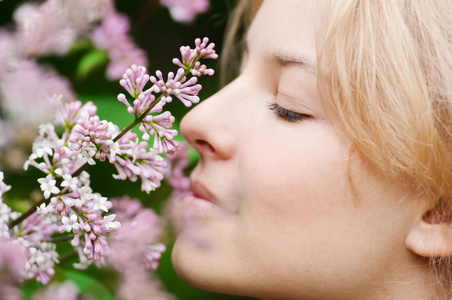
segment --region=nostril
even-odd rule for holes
[[[210,144],[204,140],[200,139],[197,139],[196,142],[200,148],[206,151],[213,152],[215,152],[215,149],[210,145],[212,144]]]

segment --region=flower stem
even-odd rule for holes
[[[140,124],[143,119],[148,115],[152,108],[153,108],[159,103],[162,96],[162,93],[158,98],[153,101],[146,110],[145,112],[144,112],[139,116],[129,125],[125,128],[114,138],[113,137],[113,142],[116,142],[122,137],[129,131],[137,125]]]
[[[78,256],[78,253],[74,251],[75,252],[71,252],[61,257],[59,260],[60,265],[61,265],[69,261]]]
[[[46,202],[45,198],[30,208],[27,212],[24,213],[16,219],[11,221],[8,225],[8,228],[12,228],[20,223],[31,215],[37,210],[35,209],[41,205],[41,204]]]
[[[73,239],[74,237],[74,235],[70,235],[68,236],[64,236],[56,238],[52,238],[45,241],[50,242],[52,242],[53,243],[69,241]]]

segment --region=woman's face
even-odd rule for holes
[[[173,262],[178,273],[190,283],[201,288],[219,292],[277,299],[303,298],[342,299],[355,295],[361,299],[371,299],[365,295],[385,291],[391,283],[403,281],[407,272],[415,272],[417,267],[401,268],[414,262],[414,258],[403,244],[417,208],[409,206],[403,201],[408,191],[392,185],[364,166],[358,157],[350,151],[350,143],[326,117],[318,94],[316,76],[315,19],[314,0],[265,0],[247,34],[247,56],[240,76],[219,92],[193,109],[182,121],[181,132],[200,155],[200,162],[190,177],[192,189],[195,195],[184,200],[182,206],[190,221],[178,237],[173,252]]]

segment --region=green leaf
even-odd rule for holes
[[[84,39],[82,39],[76,40],[69,50],[68,55],[74,55],[80,52],[85,52],[94,48],[94,47],[90,39],[86,38]]]
[[[66,274],[65,273],[65,272],[59,265],[55,264],[54,267],[55,273],[52,279],[52,283],[55,282],[60,282],[60,283],[65,281],[68,279]]]
[[[67,278],[75,283],[79,289],[80,293],[84,295],[90,295],[93,299],[102,300],[114,300],[114,296],[112,292],[108,289],[107,289],[103,283],[94,278],[89,276],[86,272],[82,273],[77,271],[67,270],[66,273]]]
[[[102,50],[98,49],[93,49],[84,54],[79,63],[77,67],[76,74],[77,78],[83,79],[93,71],[109,62],[108,53]]]

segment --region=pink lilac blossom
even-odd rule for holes
[[[205,12],[210,9],[210,4],[209,0],[160,0],[161,5],[168,7],[171,15],[174,20],[183,23],[189,23],[193,22],[197,15]]]
[[[209,43],[209,39],[205,36],[202,40],[198,38],[195,41],[195,47],[196,48],[192,49],[188,46],[182,46],[180,49],[182,61],[176,58],[173,59],[173,63],[178,66],[186,70],[190,70],[193,76],[210,75],[214,75],[214,69],[208,69],[206,65],[200,63],[199,60],[200,58],[211,59],[217,59],[218,55],[214,49],[215,45],[214,43]]]
[[[91,37],[96,47],[103,49],[109,52],[110,62],[107,68],[107,77],[110,79],[119,79],[123,74],[124,70],[134,63],[142,65],[148,65],[147,54],[136,46],[128,34],[130,27],[129,21],[126,16],[118,13],[113,13],[105,17],[101,25],[94,30]]]
[[[56,226],[53,224],[53,220],[41,218],[38,214],[34,213],[20,224],[13,227],[9,230],[9,234],[11,243],[25,250],[22,252],[18,250],[16,254],[18,258],[24,257],[23,261],[20,265],[20,269],[16,272],[9,271],[20,280],[35,278],[33,279],[46,285],[54,275],[54,264],[58,262],[58,255],[55,250],[55,245],[51,243],[47,242],[56,230]],[[8,217],[9,221],[19,216],[21,214],[13,213],[9,213]],[[0,250],[3,246],[3,241],[0,245]],[[16,275],[18,271],[20,274]]]
[[[4,134],[1,136],[0,145],[4,151],[11,142],[17,135],[6,134],[10,132],[18,132],[25,126],[32,126],[44,122],[49,121],[55,107],[48,99],[60,95],[65,101],[72,101],[75,97],[67,81],[49,70],[37,64],[33,59],[43,56],[56,54],[61,55],[66,53],[76,40],[88,36],[96,25],[108,16],[115,13],[114,5],[112,0],[48,0],[37,2],[28,2],[19,6],[14,13],[15,30],[0,30],[0,97],[2,101],[2,110],[4,119],[0,120]],[[145,62],[134,55],[129,55],[132,59],[136,58],[138,62]],[[29,107],[34,107],[34,114],[29,114]],[[30,128],[25,128],[23,132],[30,132]],[[122,61],[118,64],[122,66]],[[121,71],[127,67],[122,67]]]
[[[102,20],[109,15],[115,12],[114,4],[112,0],[59,0],[62,1],[67,9],[67,14],[69,22],[77,29],[78,35],[83,37],[87,35],[93,28],[96,23]]]
[[[25,264],[27,260],[26,253],[26,248],[10,239],[0,239],[0,275],[2,279],[0,282],[0,291],[1,299],[10,300],[20,300],[24,298],[20,291],[16,286],[18,282],[22,279],[22,273],[25,267]]]
[[[5,239],[1,238],[0,241],[0,273],[4,273],[6,271],[9,276],[6,278],[2,277],[3,280],[8,280],[12,283],[18,282],[22,277],[22,273],[25,267],[27,260],[27,251],[25,247],[11,239]]]
[[[171,95],[176,96],[185,106],[190,107],[194,103],[198,103],[199,99],[198,94],[201,89],[201,85],[197,84],[197,78],[193,77],[186,81],[185,75],[185,71],[182,67],[177,71],[176,75],[172,72],[168,73],[167,82],[163,78],[163,74],[159,71],[155,72],[157,77],[151,76],[150,81],[156,86],[157,92],[161,93],[166,96],[165,99],[166,102],[171,102]]]
[[[69,137],[69,141],[73,150],[77,151],[82,149],[87,151],[92,150],[94,145],[94,150],[108,142],[112,136],[111,132],[108,131],[108,122],[104,120],[101,121],[97,115],[91,116],[86,112],[81,112],[80,114],[81,116],[77,123],[73,128],[71,136]]]
[[[15,48],[15,42],[13,34],[5,30],[0,30],[0,74],[5,74],[11,66],[17,64],[18,57]]]
[[[82,268],[93,264],[100,265],[105,263],[107,253],[119,253],[120,249],[111,249],[110,242],[120,247],[116,240],[108,238],[117,234],[118,239],[135,239],[135,247],[141,238],[139,258],[140,266],[152,269],[156,268],[165,246],[156,242],[160,224],[153,211],[141,209],[137,210],[128,209],[129,219],[125,220],[129,230],[122,230],[121,217],[109,212],[114,204],[106,198],[90,189],[90,178],[85,169],[96,160],[107,160],[115,166],[119,174],[112,176],[118,179],[142,180],[142,191],[150,192],[159,186],[167,171],[167,162],[153,149],[149,149],[148,142],[139,140],[137,134],[130,132],[130,128],[139,124],[154,125],[146,129],[159,138],[155,143],[159,147],[167,147],[161,152],[172,153],[173,149],[168,148],[169,142],[176,133],[171,127],[174,120],[168,111],[158,115],[147,114],[161,112],[163,104],[160,97],[145,105],[146,109],[139,116],[135,110],[135,121],[121,133],[116,125],[100,119],[96,114],[97,109],[90,101],[82,106],[80,102],[70,103],[63,103],[59,97],[53,98],[59,109],[54,124],[49,123],[39,126],[39,135],[34,142],[32,152],[24,165],[25,170],[31,165],[46,174],[37,180],[41,187],[43,197],[39,200],[41,204],[22,214],[13,212],[0,200],[1,221],[0,232],[4,238],[11,238],[27,249],[26,254],[27,260],[21,276],[24,279],[34,279],[44,284],[48,283],[55,273],[54,266],[59,261],[52,235],[58,232],[65,234],[79,255],[81,261],[75,267]],[[149,77],[144,75],[139,66],[124,75],[125,85],[137,101],[142,101],[141,94],[161,92],[162,88],[154,84],[150,89],[142,91]],[[131,274],[125,277],[124,284],[120,289],[123,298],[137,299],[135,286],[137,282]],[[178,73],[166,87],[171,89],[175,86],[182,89],[190,69]],[[141,291],[148,296],[159,297],[166,294],[161,292],[153,280]],[[0,173],[0,196],[10,188],[3,181],[3,175]],[[148,234],[149,228],[155,228],[153,235]],[[134,231],[135,236],[130,234],[130,230]],[[167,143],[162,146],[158,143]],[[57,129],[55,125],[62,127]]]
[[[9,229],[8,225],[7,225],[10,220],[10,218],[11,208],[4,203],[3,200],[3,194],[8,191],[11,187],[11,186],[5,184],[3,180],[4,176],[3,172],[0,172],[0,239],[9,239],[10,237]]]
[[[111,247],[106,256],[108,264],[112,266],[118,272],[119,278],[119,296],[123,299],[127,300],[144,299],[174,299],[170,294],[163,292],[160,282],[148,272],[157,268],[161,255],[165,250],[165,246],[158,241],[162,232],[162,224],[158,216],[153,210],[145,209],[137,199],[131,199],[127,197],[112,200],[118,220],[120,220],[122,227],[116,235],[110,237],[109,241]]]
[[[83,37],[90,32],[96,23],[114,12],[114,6],[112,0],[47,0],[41,4],[35,3],[26,3],[20,6],[14,13],[14,19],[17,27],[15,32],[16,48],[22,57],[34,57],[52,54],[56,54],[61,55],[66,53],[76,40],[78,38]]]
[[[81,113],[85,112],[91,117],[95,116],[97,112],[97,107],[92,103],[94,102],[89,101],[84,104],[83,105],[81,101],[77,100],[78,101],[72,101],[67,103],[59,102],[58,109],[55,115],[55,125],[59,125],[65,127],[72,126],[72,124],[76,124],[81,118]]]
[[[14,241],[26,249],[26,262],[21,271],[21,279],[33,279],[44,284],[47,284],[54,275],[54,264],[58,262],[58,255],[53,243],[48,242],[57,229],[52,218],[43,218],[36,213],[34,213],[23,221],[22,223],[11,228],[12,234],[11,236],[15,236]]]
[[[33,125],[48,121],[56,110],[55,104],[50,99],[55,95],[61,95],[64,101],[70,101],[74,100],[75,96],[71,89],[68,81],[60,77],[53,71],[44,69],[34,61],[30,60],[21,62],[14,68],[10,68],[6,74],[0,74],[0,97],[2,100],[2,109],[9,120],[21,120],[22,123]],[[33,107],[33,114],[30,114],[30,107]]]
[[[174,129],[171,129],[175,119],[168,110],[165,112],[156,116],[150,115],[146,116],[143,120],[139,127],[140,131],[144,132],[143,136],[143,140],[149,140],[149,134],[147,134],[147,131],[154,136],[153,148],[160,154],[165,153],[174,154],[180,145],[177,141],[173,140],[174,137],[178,135],[178,131]]]
[[[38,290],[38,292],[33,295],[32,300],[76,300],[81,299],[77,296],[79,296],[79,292],[77,287],[72,281],[66,281],[62,283],[54,283],[50,285],[43,289]],[[86,298],[81,298],[84,299]]]
[[[23,57],[37,56],[41,56],[45,54],[62,54],[66,53],[77,37],[77,33],[74,27],[66,21],[67,17],[67,11],[62,1],[54,0],[48,0],[40,5],[36,3],[26,3],[22,5],[15,11],[13,16],[17,26],[16,37],[17,43]]]
[[[80,250],[83,259],[101,261],[108,247],[105,235],[115,231],[120,227],[120,223],[114,220],[114,215],[101,215],[111,209],[111,202],[97,193],[93,193],[89,187],[89,175],[85,172],[81,172],[76,176],[72,176],[85,161],[80,146],[87,148],[96,145],[106,144],[113,134],[109,131],[109,124],[100,120],[96,114],[96,109],[91,102],[84,105],[78,103],[61,105],[57,120],[67,129],[61,138],[57,135],[53,124],[47,124],[40,127],[40,135],[36,140],[32,153],[25,167],[34,166],[48,175],[44,178],[38,179],[45,199],[50,198],[50,203],[39,208],[38,213],[45,219],[52,215],[57,218],[55,224],[57,232],[72,232],[74,236],[72,244]],[[33,277],[45,283],[52,275],[48,264],[35,266],[31,262],[26,274],[29,278]],[[85,144],[76,144],[81,138]],[[32,262],[40,262],[40,259]]]
[[[117,155],[113,158],[109,157],[110,161],[113,162],[119,174],[113,176],[114,178],[123,180],[128,179],[135,182],[139,176],[142,183],[141,189],[149,193],[159,187],[163,179],[166,172],[167,164],[162,157],[158,155],[152,150],[148,151],[148,144],[145,142],[139,142],[136,134],[130,132],[123,136],[118,142],[120,150],[123,154]]]
[[[175,130],[171,129],[174,119],[169,112],[165,112],[157,116],[152,114],[161,112],[163,105],[172,101],[172,96],[176,97],[187,107],[199,102],[198,94],[202,87],[197,81],[196,77],[187,79],[186,75],[191,74],[194,76],[207,75],[213,75],[213,71],[200,64],[199,60],[203,58],[215,59],[219,56],[214,51],[215,43],[210,43],[208,38],[201,39],[195,39],[195,48],[192,49],[188,46],[181,48],[182,62],[178,59],[173,59],[173,63],[181,67],[176,74],[169,71],[166,82],[161,71],[156,71],[156,77],[146,74],[146,68],[142,66],[132,65],[124,74],[120,83],[134,99],[133,106],[129,103],[125,95],[121,93],[118,96],[118,100],[127,106],[127,111],[135,116],[135,120],[140,120],[139,130],[144,134],[142,136],[143,140],[150,140],[150,135],[154,135],[154,139],[153,148],[160,154],[165,153],[174,154],[180,145],[174,138],[179,133]],[[145,85],[150,81],[153,84],[150,89],[144,90]],[[152,93],[161,94],[156,98]]]
[[[51,243],[41,242],[36,248],[31,245],[27,245],[29,256],[28,260],[25,267],[24,279],[34,279],[38,282],[44,284],[48,284],[54,275],[55,274],[54,267],[55,263],[58,263],[58,254],[56,250],[55,244]]]

